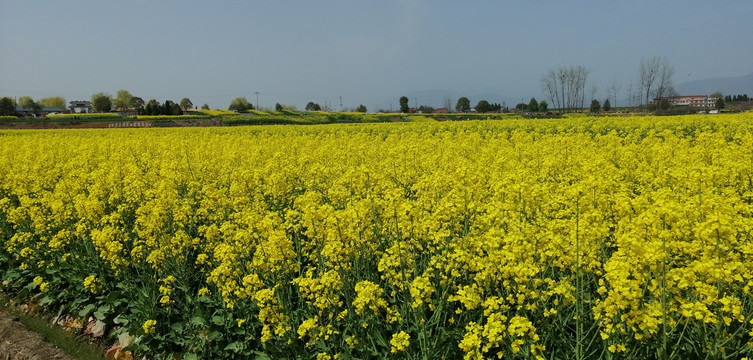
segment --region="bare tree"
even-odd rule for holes
[[[642,60],[639,69],[639,77],[642,94],[645,94],[645,100],[644,104],[648,105],[651,94],[658,98],[674,93],[672,82],[672,78],[674,74],[674,68],[667,63],[666,59],[661,59],[657,56],[652,58]]]
[[[617,98],[618,94],[622,87],[622,86],[618,84],[614,79],[613,81],[608,89],[608,96],[612,96],[613,105],[612,105],[615,109],[617,106]]]
[[[596,95],[598,91],[598,88],[596,84],[594,83],[591,84],[590,93],[590,98],[593,99],[591,100],[596,99]]]
[[[660,98],[675,95],[675,91],[673,86],[673,82],[674,68],[665,61],[663,61],[659,71],[658,81],[654,95],[656,98]]]
[[[542,88],[548,98],[556,108],[563,110],[583,108],[585,101],[585,87],[590,70],[582,66],[569,66],[550,70],[542,76]]]

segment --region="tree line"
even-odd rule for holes
[[[62,97],[56,96],[43,98],[36,100],[29,96],[22,96],[17,99],[6,97],[0,98],[0,116],[11,116],[16,114],[16,108],[20,108],[30,110],[34,112],[38,112],[45,108],[59,108],[61,111],[66,109],[66,100]]]
[[[587,96],[591,98],[591,110],[596,113],[601,109],[611,109],[612,104],[609,98],[616,103],[618,94],[622,86],[613,81],[607,90],[608,95],[603,104],[596,99],[597,86],[591,83],[590,94],[586,95],[586,87],[590,70],[583,66],[562,66],[555,69],[550,69],[542,76],[541,81],[542,90],[555,108],[566,111],[585,108]],[[627,89],[630,103],[628,106],[633,106],[633,100],[639,105],[649,105],[656,99],[677,95],[673,85],[674,69],[665,59],[656,57],[641,60],[638,69],[638,74],[635,82],[630,82]]]
[[[746,94],[739,94],[735,95],[726,95],[724,98],[724,102],[729,102],[750,101],[752,99]]]
[[[119,90],[114,97],[109,94],[101,92],[91,95],[91,104],[94,112],[105,112],[118,111],[124,113],[131,113],[141,115],[181,115],[185,111],[194,107],[190,99],[184,98],[177,103],[171,100],[166,100],[163,104],[155,99],[151,99],[146,102],[141,97],[135,96],[126,90]]]

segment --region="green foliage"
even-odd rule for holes
[[[603,109],[606,113],[607,112],[611,110],[611,104],[608,98],[604,101],[603,105]]]
[[[57,97],[51,97],[43,98],[39,100],[39,104],[43,107],[55,107],[63,109],[67,108],[66,107],[66,102],[64,98],[59,96],[55,96]]]
[[[12,98],[7,97],[3,97],[0,101],[0,116],[12,116],[15,112],[15,105]]]
[[[19,98],[18,103],[20,107],[26,109],[30,109],[36,112],[40,110],[41,110],[42,106],[37,102],[32,99],[31,97],[27,96],[23,96]]]
[[[466,97],[460,97],[457,101],[456,106],[455,108],[457,112],[464,113],[469,112],[470,110],[471,105],[470,104],[470,100]]]
[[[160,115],[161,113],[161,105],[158,101],[154,99],[150,99],[146,104],[142,112],[140,113],[143,115]]]
[[[482,113],[486,113],[491,111],[491,107],[490,103],[486,100],[480,100],[477,104],[475,108],[477,112]]]
[[[364,113],[367,112],[367,109],[365,105],[361,104],[355,109],[355,112],[360,112]]]
[[[185,111],[189,109],[193,108],[193,103],[187,98],[182,98],[180,102],[180,107]]]
[[[145,104],[144,100],[140,97],[132,97],[130,105],[131,108],[135,109],[137,113],[141,113],[143,110],[145,106]]]
[[[111,96],[109,94],[101,93],[102,92],[93,94],[91,98],[91,102],[94,112],[103,113],[110,112],[112,109],[112,105],[113,105]]]
[[[535,98],[531,98],[528,105],[528,110],[532,112],[536,112],[539,111],[539,105]]]
[[[405,96],[401,96],[399,100],[399,102],[400,112],[404,113],[408,113],[410,109],[409,108],[409,101],[408,97]]]
[[[245,97],[238,97],[234,99],[233,99],[230,104],[228,110],[243,112],[253,109],[253,107]]]
[[[715,105],[715,109],[719,110],[724,109],[725,105],[725,103],[723,97],[719,97],[716,101]]]
[[[321,111],[321,106],[317,103],[312,102],[308,102],[305,108],[306,111]]]
[[[544,100],[542,100],[538,105],[538,109],[540,112],[544,112],[548,111],[548,103]]]
[[[180,105],[175,103],[171,100],[167,100],[163,106],[162,113],[162,115],[181,115],[183,114],[183,110],[182,110]]]
[[[17,99],[16,105],[20,107],[25,108],[32,108],[32,105],[36,103],[35,102],[30,96],[22,96]]]
[[[123,111],[130,109],[132,105],[133,101],[133,95],[129,91],[125,90],[120,90],[116,93],[116,97],[112,101],[114,108],[118,110]]]
[[[600,103],[597,99],[593,99],[591,103],[590,110],[592,113],[596,113],[600,111],[601,107]]]
[[[671,106],[671,104],[669,100],[667,99],[661,99],[659,103],[659,109],[662,110],[668,110]]]

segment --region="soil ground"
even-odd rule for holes
[[[0,306],[0,360],[43,360],[47,359],[60,360],[73,360],[75,359],[63,350],[45,342],[40,335],[27,329],[15,316],[4,309]]]

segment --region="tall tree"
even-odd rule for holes
[[[470,100],[466,97],[460,97],[457,101],[455,108],[457,112],[461,112],[462,113],[470,111]]]
[[[564,66],[559,68],[550,70],[543,76],[541,80],[543,89],[545,93],[554,106],[562,110],[583,108],[585,99],[585,87],[590,70],[582,66]]]
[[[615,106],[617,106],[617,98],[618,94],[622,87],[623,86],[619,85],[616,81],[613,81],[610,86],[608,90],[609,95],[607,96],[611,96],[614,102]],[[606,107],[606,102],[605,105]]]
[[[133,96],[129,91],[125,90],[119,90],[116,94],[115,98],[111,101],[114,108],[120,111],[125,111],[131,109],[132,102]]]
[[[180,106],[180,105],[170,100],[166,100],[166,101],[163,105],[162,114],[165,115],[182,115],[183,111]]]
[[[39,106],[40,108],[40,105],[29,96],[22,96],[18,98],[17,102],[17,106],[18,106],[25,109],[32,109],[36,111]]]
[[[66,108],[66,103],[65,99],[59,96],[55,96],[57,97],[53,97],[43,98],[39,100],[39,104],[43,107],[52,107],[64,109]]]
[[[361,104],[355,109],[355,112],[359,112],[363,113],[367,112],[367,109],[365,105]]]
[[[189,109],[193,108],[193,104],[190,100],[190,99],[183,97],[180,102],[180,106],[182,110],[186,111]]]
[[[480,113],[487,113],[491,111],[492,111],[491,104],[486,100],[480,100],[475,107],[476,111]]]
[[[20,103],[22,108],[27,109],[31,109],[35,113],[41,110],[42,106],[31,98],[30,97],[26,97],[23,102]]]
[[[134,109],[138,113],[142,113],[144,109],[145,105],[145,104],[144,100],[140,97],[132,97],[130,107]]]
[[[248,110],[253,109],[253,107],[248,101],[245,97],[237,97],[231,101],[231,103],[228,109],[240,112],[244,112]]]
[[[306,111],[321,111],[321,106],[317,103],[312,102],[308,102],[308,103],[305,108]]]
[[[528,110],[532,112],[538,112],[539,110],[539,105],[535,98],[531,98],[528,105]]]
[[[111,95],[100,92],[101,93],[96,93],[91,96],[91,102],[94,112],[110,112],[112,109],[112,100]]]
[[[404,113],[408,113],[409,111],[409,101],[408,97],[404,96],[402,96],[399,98],[399,102],[400,112]]]
[[[541,112],[546,112],[548,109],[548,103],[544,100],[543,100],[539,102],[538,106],[538,110]]]
[[[639,71],[639,80],[641,89],[644,96],[644,104],[647,105],[650,103],[651,96],[658,98],[674,95],[673,81],[674,69],[665,59],[657,57],[641,60]]]
[[[605,99],[602,107],[605,112],[607,112],[611,110],[611,104],[609,98]]]
[[[11,116],[15,114],[15,105],[13,99],[12,99],[8,97],[3,97],[0,101],[0,116]]]
[[[724,109],[725,105],[724,99],[721,97],[717,98],[717,99],[715,103],[715,109],[720,110]]]
[[[156,100],[154,99],[150,99],[145,106],[144,111],[143,111],[145,115],[159,115],[161,112],[162,107],[160,103]]]
[[[590,106],[590,110],[592,113],[596,113],[600,111],[601,107],[600,102],[596,99],[592,99],[591,105]]]

